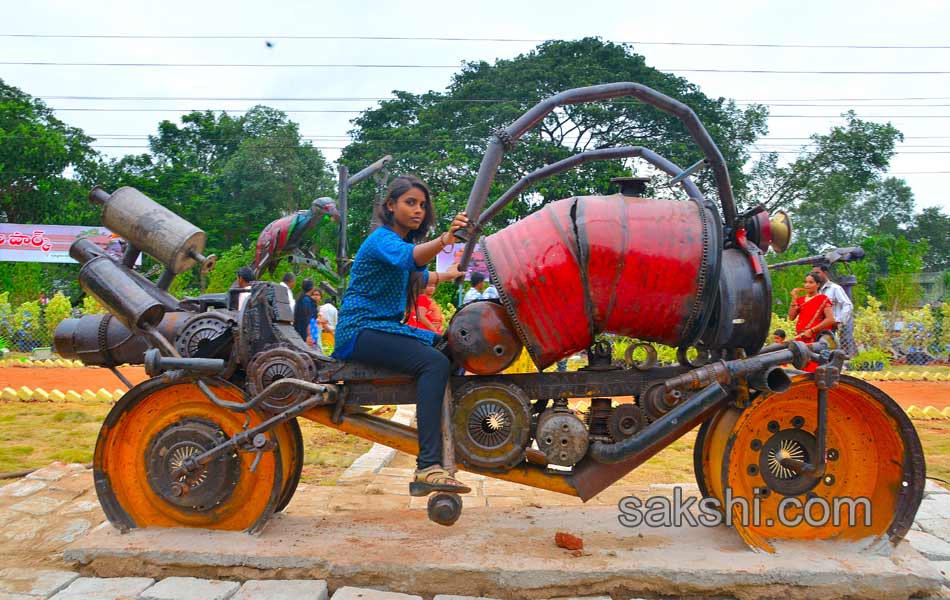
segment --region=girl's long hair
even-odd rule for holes
[[[410,231],[406,238],[408,242],[415,244],[424,241],[436,220],[436,213],[429,188],[419,178],[412,175],[401,175],[392,180],[380,202],[374,208],[374,229],[381,225],[394,226],[394,213],[387,207],[388,200],[396,203],[401,196],[413,188],[419,189],[425,195],[425,215],[419,227]],[[426,286],[421,272],[411,272],[407,289],[404,323],[410,315],[415,312],[417,308],[416,300]]]

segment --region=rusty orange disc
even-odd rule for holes
[[[298,421],[294,418],[275,427],[273,431],[276,436],[281,453],[283,480],[284,481],[275,512],[281,512],[291,500],[299,483],[302,471],[304,456],[303,440],[301,431]]]
[[[916,431],[901,408],[880,390],[860,380],[844,376],[836,387],[829,390],[826,445],[826,469],[821,477],[810,477],[796,473],[779,462],[785,457],[813,464],[817,461],[817,389],[810,374],[796,377],[787,393],[758,396],[744,411],[730,407],[715,417],[701,437],[695,456],[703,465],[696,477],[706,486],[704,492],[729,509],[736,530],[750,546],[772,552],[774,539],[840,539],[897,542],[905,535],[921,502],[925,480],[923,452]]]
[[[230,450],[192,473],[182,476],[176,471],[186,458],[194,457],[243,431],[246,418],[248,428],[263,422],[262,415],[254,411],[239,413],[220,408],[207,399],[194,383],[168,383],[158,376],[140,384],[125,394],[109,413],[100,431],[94,457],[94,476],[97,493],[106,515],[112,523],[121,529],[152,526],[165,527],[181,526],[231,530],[258,531],[273,513],[284,490],[283,472],[287,464],[281,453],[285,447],[280,438],[289,436],[272,431],[264,435],[274,448],[262,453],[254,471],[249,470],[258,453]],[[220,380],[213,380],[208,383],[219,399],[242,403],[246,399],[239,388]]]

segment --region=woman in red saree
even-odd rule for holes
[[[834,323],[834,315],[831,301],[823,294],[818,293],[819,284],[813,275],[810,273],[805,276],[804,288],[796,288],[791,291],[793,302],[789,309],[788,318],[796,321],[796,339],[808,343],[814,342],[818,334],[822,331],[830,329]],[[803,370],[807,372],[813,372],[818,365],[813,360]]]

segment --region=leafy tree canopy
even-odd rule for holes
[[[747,146],[766,130],[766,109],[758,105],[740,111],[731,100],[709,98],[687,80],[653,69],[629,46],[588,38],[576,41],[550,41],[510,60],[465,63],[445,91],[414,94],[402,90],[354,120],[353,143],[344,150],[342,161],[349,165],[364,165],[387,153],[394,155],[393,172],[413,172],[428,182],[436,195],[438,212],[444,220],[464,207],[492,130],[509,124],[538,101],[570,88],[620,81],[640,82],[692,106],[723,151],[737,190],[743,190],[748,180],[741,168],[748,158]],[[584,150],[621,145],[643,145],[685,167],[703,156],[677,118],[626,97],[609,102],[573,105],[556,110],[525,136],[503,162],[488,199],[496,198],[526,173]],[[617,160],[590,164],[539,183],[534,189],[534,202],[513,202],[495,222],[499,227],[537,209],[541,204],[576,194],[610,193],[609,178],[630,173]],[[371,212],[372,192],[356,189],[351,197],[351,234],[357,242],[365,236]],[[699,184],[712,191],[710,173],[702,173]]]
[[[84,186],[75,179],[64,175],[70,169],[80,176],[92,165],[96,155],[89,145],[92,140],[79,129],[68,126],[54,116],[53,111],[41,101],[0,80],[0,221],[19,223],[94,224],[97,211],[86,202]]]

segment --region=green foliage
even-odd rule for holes
[[[808,247],[810,254],[829,246],[853,246],[861,236],[878,231],[881,220],[906,224],[913,206],[913,197],[906,185],[900,180],[882,180],[898,142],[903,141],[903,135],[891,125],[862,121],[851,111],[844,115],[847,124],[833,128],[828,134],[813,135],[809,146],[803,147],[799,158],[784,166],[779,165],[777,154],[764,155],[751,169],[752,178],[748,205],[761,201],[771,212],[780,208],[793,211],[796,237]]]
[[[884,314],[881,309],[882,303],[874,297],[869,295],[867,306],[856,310],[854,318],[854,329],[853,336],[858,347],[864,349],[889,348],[889,336]]]
[[[926,242],[928,250],[922,257],[924,269],[930,271],[950,270],[950,227],[950,215],[946,214],[938,207],[927,207],[922,210],[920,214],[915,217],[912,225],[907,234],[908,239],[912,242],[917,243]]]
[[[43,325],[42,315],[42,311],[37,301],[20,303],[13,315],[12,326],[13,339],[31,340],[38,343],[38,345],[42,345],[48,341],[47,333]]]
[[[794,288],[802,286],[805,274],[811,271],[812,267],[807,265],[801,265],[770,271],[773,292],[772,299],[772,312],[781,315],[787,315],[792,300],[790,293]],[[803,242],[798,241],[791,245],[787,251],[780,255],[771,252],[766,256],[767,262],[773,263],[802,258],[810,255],[808,248]]]
[[[45,308],[45,324],[47,331],[49,340],[52,340],[54,331],[61,321],[69,317],[72,310],[70,300],[58,291],[49,301]]]
[[[609,341],[612,343],[612,355],[614,360],[619,361],[625,360],[627,350],[632,345],[640,343],[644,341],[624,336],[611,336]],[[650,342],[645,342],[653,347],[657,352],[657,359],[660,364],[675,364],[678,362],[677,355],[677,349],[673,347],[661,344]],[[645,359],[646,355],[645,351],[641,350],[635,350],[632,355],[633,361],[641,361]]]
[[[936,340],[935,336],[936,324],[935,317],[929,305],[925,305],[924,307],[902,313],[903,328],[900,333],[899,340],[904,350],[929,351],[931,346]]]
[[[253,263],[254,253],[253,248],[247,248],[239,244],[235,244],[226,251],[221,253],[215,266],[208,276],[207,293],[219,293],[228,290],[236,280],[236,273],[239,268]]]
[[[857,370],[879,370],[877,367],[878,363],[881,363],[883,369],[891,366],[891,356],[884,350],[877,348],[873,348],[858,353],[850,360],[850,364]]]
[[[69,168],[74,168],[80,177],[94,164],[96,153],[89,145],[92,140],[79,129],[68,126],[55,117],[53,112],[43,102],[0,80],[0,216],[6,222],[25,223],[93,224],[97,210],[85,198],[85,186],[78,180],[66,177],[62,174]]]
[[[13,310],[9,301],[9,292],[0,292],[0,337],[4,337],[8,342],[12,340]]]
[[[946,356],[950,355],[950,303],[944,302],[939,306],[938,315],[938,323],[936,335],[936,340],[937,352],[942,355]]]
[[[108,312],[95,298],[90,295],[85,295],[82,300],[82,315],[101,314]]]
[[[465,63],[444,93],[432,92],[417,95],[402,90],[354,120],[354,143],[345,149],[340,162],[355,167],[369,164],[387,153],[395,157],[389,168],[393,173],[415,173],[431,185],[442,228],[465,204],[492,130],[509,124],[539,100],[571,88],[617,81],[637,81],[688,104],[702,120],[723,151],[735,188],[742,191],[748,178],[741,168],[749,156],[748,148],[766,129],[766,109],[756,105],[741,110],[730,100],[706,97],[695,84],[652,68],[628,46],[587,38],[574,41],[550,41],[510,60]],[[527,133],[506,157],[488,196],[495,198],[528,172],[585,150],[617,145],[644,145],[685,167],[702,156],[679,120],[630,98],[607,102],[560,107]],[[513,202],[495,220],[493,227],[501,227],[551,201],[576,194],[610,193],[610,177],[629,173],[629,166],[617,161],[598,161],[543,181],[525,195],[526,200]],[[352,248],[367,235],[374,193],[365,185],[350,194],[350,237]],[[699,175],[699,186],[709,189],[712,175],[706,171]],[[500,102],[485,102],[485,99],[504,99]]]
[[[795,338],[796,334],[795,322],[775,312],[772,313],[766,344],[771,343],[772,337],[772,333],[777,329],[783,329],[786,333],[786,340],[791,341]]]
[[[10,301],[15,304],[37,299],[40,293],[48,291],[49,283],[44,276],[44,263],[28,262],[0,262],[0,289],[10,290]]]
[[[923,263],[923,256],[927,250],[926,243],[912,244],[902,236],[873,236],[880,240],[881,246],[878,251],[883,250],[886,254],[887,276],[880,279],[876,284],[885,305],[890,307],[893,312],[912,306],[919,300],[921,293],[920,288],[913,276],[921,271]]]
[[[334,196],[334,179],[321,152],[301,139],[297,126],[282,111],[257,105],[240,118],[210,111],[190,113],[182,117],[180,125],[167,121],[159,123],[158,134],[149,138],[151,154],[114,161],[102,169],[100,175],[109,186],[132,185],[207,232],[209,251],[218,251],[238,244],[244,246],[253,243],[264,226],[285,214],[309,207],[313,198],[324,195]]]

